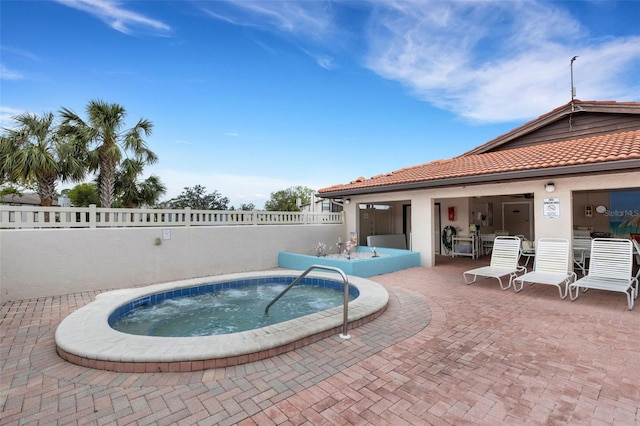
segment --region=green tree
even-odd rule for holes
[[[14,186],[10,181],[9,177],[8,172],[4,166],[4,163],[2,163],[5,154],[7,154],[2,151],[10,148],[9,140],[8,142],[4,133],[0,137],[0,187],[4,188],[9,187],[13,188]]]
[[[135,158],[146,164],[154,164],[157,160],[156,154],[148,148],[143,137],[151,134],[153,124],[145,119],[140,119],[132,129],[124,130],[125,109],[116,103],[109,104],[100,100],[91,100],[87,107],[87,123],[72,111],[66,108],[62,108],[61,113],[63,120],[62,128],[65,134],[71,135],[86,144],[89,171],[98,172],[98,178],[101,207],[111,208],[114,200],[117,169],[125,153],[131,152]]]
[[[14,129],[5,129],[6,133],[0,139],[0,175],[4,176],[8,181],[21,184],[35,183],[37,192],[43,206],[51,206],[56,193],[56,187],[57,181],[80,180],[85,176],[86,168],[82,155],[82,150],[75,139],[63,137],[54,122],[54,114],[46,113],[41,116],[29,113],[25,113],[13,118],[20,125]]]
[[[243,211],[250,211],[255,210],[255,205],[252,203],[243,203],[239,206],[238,210]]]
[[[73,187],[73,188],[69,190],[67,194],[73,206],[78,207],[86,207],[92,204],[99,205],[100,200],[99,197],[98,189],[95,183],[83,183]]]
[[[159,177],[155,175],[150,176],[145,180],[141,181],[137,178],[142,174],[145,162],[140,159],[124,159],[116,173],[115,188],[117,203],[129,208],[144,206],[153,206],[157,204],[160,197],[166,193],[166,188],[162,183]]]
[[[286,189],[271,193],[270,198],[265,204],[265,210],[272,211],[300,211],[299,205],[307,204],[311,202],[312,197],[314,193],[314,190],[310,188],[302,186],[294,186]]]
[[[192,187],[185,187],[182,193],[172,200],[168,201],[169,206],[172,208],[184,208],[189,207],[193,209],[204,210],[228,210],[229,199],[223,196],[215,190],[212,193],[206,194],[206,188],[199,185]]]
[[[5,196],[9,195],[22,196],[23,194],[21,190],[20,192],[20,189],[16,187],[11,185],[7,185],[0,188],[0,196]]]
[[[229,210],[234,211],[250,211],[255,210],[255,205],[252,203],[243,203],[237,208],[233,206],[230,207]]]

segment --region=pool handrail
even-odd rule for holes
[[[348,311],[349,285],[347,275],[339,268],[330,266],[318,265],[311,265],[266,306],[264,313],[268,315],[269,308],[294,286],[297,284],[314,269],[321,269],[336,272],[340,274],[343,280],[344,284],[343,330],[342,334],[340,334],[340,337],[345,340],[351,338],[348,334]]]

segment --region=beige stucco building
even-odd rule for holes
[[[629,236],[629,232],[640,232],[640,102],[588,102],[575,100],[457,157],[406,168],[386,174],[320,189],[318,196],[342,202],[346,213],[347,229],[359,233],[360,244],[366,244],[366,236],[384,234],[405,234],[408,247],[420,252],[423,266],[434,266],[436,255],[448,253],[447,236],[442,238],[443,229],[448,234],[452,226],[459,236],[471,235],[470,225],[475,225],[477,235],[501,230],[533,240],[545,237],[562,237],[571,241],[576,231],[615,236]]]

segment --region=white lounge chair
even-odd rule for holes
[[[526,267],[519,265],[521,240],[517,237],[513,236],[499,236],[495,238],[491,254],[491,260],[489,266],[477,268],[464,272],[462,275],[467,285],[476,282],[478,276],[489,278],[496,278],[499,282],[502,290],[508,289],[511,285],[514,278],[520,273],[526,272]],[[506,288],[503,284],[502,277],[509,275],[509,282]],[[469,281],[467,276],[473,276],[473,280]]]
[[[580,288],[585,292],[589,289],[594,289],[626,293],[628,309],[632,309],[638,294],[638,279],[632,275],[633,261],[633,246],[631,241],[626,239],[604,238],[596,238],[592,240],[590,255],[590,263],[587,275],[569,285],[569,291],[572,302],[578,298]]]
[[[640,242],[638,239],[634,238],[631,240],[635,248],[636,253],[635,256],[636,260],[636,264],[639,266],[636,274],[635,277],[637,281],[636,294],[636,299],[638,295],[638,293],[637,295],[640,285]]]
[[[525,282],[532,284],[544,284],[556,286],[559,291],[561,299],[565,299],[568,293],[568,285],[577,279],[576,273],[569,269],[569,263],[570,247],[568,239],[554,238],[540,238],[537,243],[533,271],[525,274],[514,279],[513,285],[516,292],[520,292],[523,288]]]

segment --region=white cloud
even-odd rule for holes
[[[224,135],[227,136],[233,137],[237,137],[240,135],[236,132],[225,132]]]
[[[26,62],[30,64],[35,62],[39,62],[39,58],[31,52],[21,49],[14,48],[3,44],[0,48],[2,52],[3,64],[0,64],[0,80],[8,81],[13,80],[21,80],[29,78],[25,73],[7,65],[7,63],[17,58],[22,63]]]
[[[23,74],[18,71],[9,68],[4,65],[0,65],[0,80],[20,80],[25,78]]]
[[[335,63],[333,58],[327,55],[316,55],[315,58],[317,64],[321,67],[328,70],[335,68]]]
[[[321,67],[328,70],[335,68],[335,62],[333,57],[325,53],[314,53],[302,46],[310,42],[315,45],[314,50],[324,49],[331,45],[340,31],[334,22],[333,8],[329,2],[311,1],[306,2],[292,1],[216,1],[202,4],[202,9],[211,17],[235,25],[260,29],[290,36],[296,39],[294,43]],[[266,50],[271,51],[271,47],[256,38],[254,41]]]
[[[24,110],[10,107],[6,106],[0,105],[0,127],[5,128],[14,128],[17,126],[17,122],[13,118],[26,112],[28,112]]]
[[[171,27],[160,21],[146,17],[138,13],[122,8],[120,2],[107,0],[55,0],[62,4],[88,13],[97,17],[114,29],[125,34],[132,34],[134,27],[144,29],[156,31],[164,33],[171,31]]]
[[[305,53],[309,56],[321,67],[327,70],[333,70],[336,66],[335,61],[333,57],[329,55],[321,53],[313,53],[305,49],[303,49]]]
[[[202,3],[202,9],[212,17],[236,25],[274,30],[305,37],[312,39],[318,39],[323,37],[334,30],[331,11],[329,3],[316,1],[308,2],[274,1],[270,2],[260,1],[219,1],[210,3],[206,2]]]
[[[640,70],[640,37],[594,39],[586,27],[560,3],[504,1],[418,1],[372,0],[367,3],[349,4],[318,2],[225,2],[205,3],[215,17],[237,25],[254,27],[296,37],[296,45],[325,69],[335,68],[334,58],[319,51],[334,50],[334,44],[342,39],[355,39],[363,34],[367,53],[361,62],[381,77],[398,82],[409,89],[412,95],[440,108],[453,112],[471,121],[496,122],[530,119],[568,102],[571,98],[569,61],[574,55],[581,56],[574,66],[579,98],[586,100],[638,100],[639,89],[637,75]],[[362,29],[359,21],[340,29],[337,21],[347,15],[341,13],[348,9],[369,14]]]
[[[26,50],[13,47],[4,45],[1,45],[0,49],[8,54],[18,57],[30,62],[39,62],[39,57],[35,55],[35,54],[31,52]]]
[[[598,100],[607,99],[634,100],[628,98],[638,94],[637,87],[628,87],[632,78],[622,78],[625,72],[637,72],[640,59],[640,37],[604,41],[591,41],[581,25],[564,11],[547,4],[508,2],[493,3],[477,2],[429,3],[428,9],[420,2],[379,3],[370,25],[368,67],[383,77],[400,82],[425,101],[474,121],[493,122],[530,119],[571,100],[569,61],[575,55],[581,55],[575,64],[576,86],[582,99]],[[581,74],[580,69],[589,71]]]

